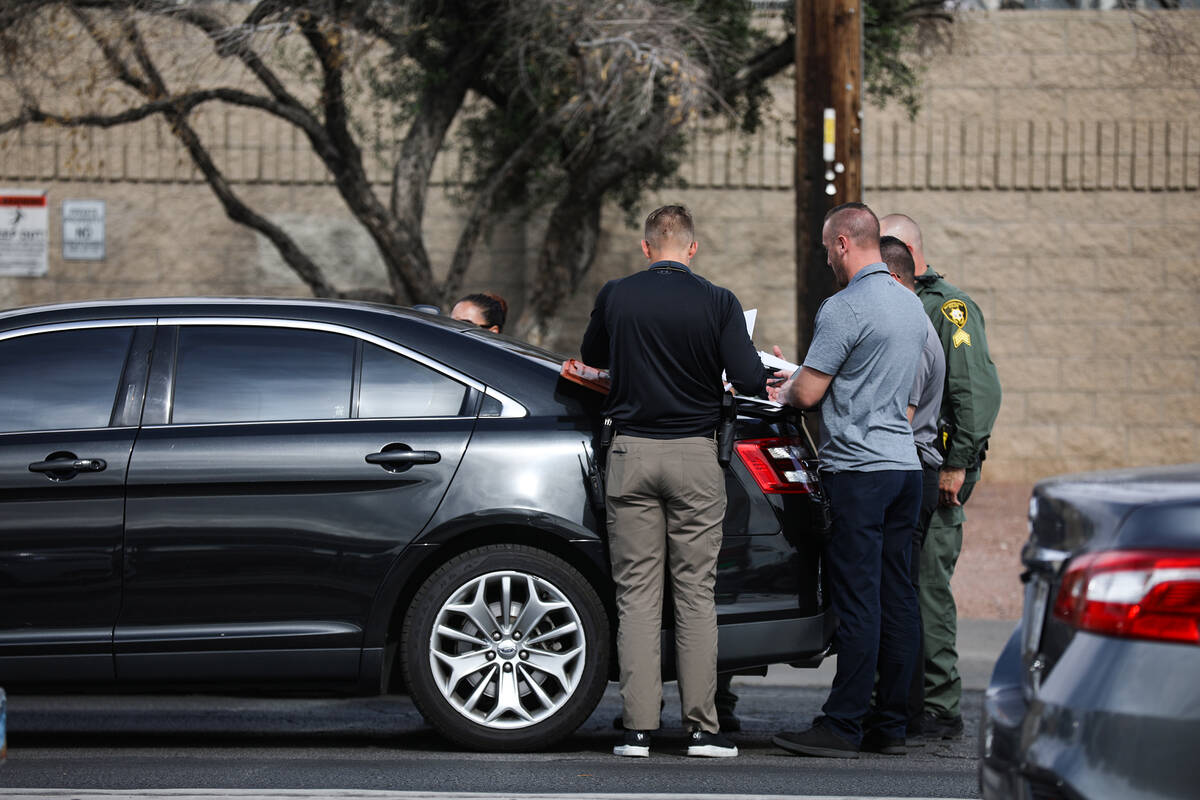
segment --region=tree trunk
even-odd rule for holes
[[[602,200],[599,196],[573,192],[569,189],[565,197],[558,202],[552,211],[539,255],[534,283],[524,312],[517,326],[519,336],[541,346],[552,346],[561,326],[553,323],[561,309],[573,296],[595,257],[600,232]],[[579,343],[571,343],[570,350],[576,350]]]

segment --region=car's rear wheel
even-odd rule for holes
[[[594,589],[578,571],[557,556],[523,545],[495,545],[468,551],[448,561],[426,580],[412,602],[404,623],[401,640],[404,674],[413,699],[426,718],[447,737],[470,748],[509,751],[540,749],[570,734],[592,713],[602,694],[607,679],[610,644],[608,616]]]

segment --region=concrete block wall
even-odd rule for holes
[[[913,121],[896,109],[865,108],[865,200],[880,214],[903,211],[922,223],[929,262],[977,301],[987,320],[991,352],[1004,384],[1004,400],[985,467],[989,480],[1028,481],[1063,472],[1200,460],[1200,262],[1193,255],[1200,215],[1200,74],[1186,68],[1195,51],[1160,57],[1140,17],[1120,12],[973,12],[958,19],[950,49],[927,53],[923,112]],[[735,190],[707,185],[646,198],[647,210],[660,202],[685,201],[697,214],[701,244],[696,270],[736,290],[745,307],[761,307],[756,342],[764,349],[777,342],[793,353],[794,251],[791,191]],[[592,297],[602,281],[640,265],[636,232],[611,223],[593,278],[580,291],[565,330],[581,329]],[[1179,33],[1183,44],[1200,38],[1200,12],[1149,16]],[[555,344],[569,351],[575,342],[566,334]]]

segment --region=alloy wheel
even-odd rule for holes
[[[573,696],[583,675],[587,657],[584,629],[579,613],[562,590],[546,579],[516,570],[500,570],[475,577],[451,593],[436,614],[429,641],[429,663],[436,686],[449,705],[467,719],[495,730],[512,730],[534,725],[558,712]]]

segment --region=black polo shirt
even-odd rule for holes
[[[605,407],[618,432],[650,438],[675,438],[712,434],[719,422],[723,371],[739,394],[755,395],[763,391],[767,374],[748,335],[742,308],[734,293],[695,275],[681,262],[661,261],[640,272],[606,283],[599,292],[580,351],[585,364],[610,369],[612,387]]]

